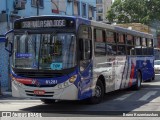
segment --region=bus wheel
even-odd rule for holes
[[[140,72],[138,72],[137,75],[136,85],[135,85],[132,87],[134,91],[135,90],[139,90],[141,87],[142,77]]]
[[[89,103],[93,104],[97,104],[101,102],[103,100],[104,94],[104,87],[102,82],[100,81],[102,80],[98,80],[95,88],[95,95],[90,98],[89,99]]]
[[[55,100],[51,99],[40,99],[43,103],[47,104],[51,104],[55,103]]]

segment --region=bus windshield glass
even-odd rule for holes
[[[14,68],[23,69],[35,69],[59,70],[66,69],[70,68],[75,67],[76,63],[76,38],[74,34],[70,33],[66,33],[48,34],[28,34],[24,33],[26,34],[19,34],[15,35],[14,42],[14,47],[13,66]]]

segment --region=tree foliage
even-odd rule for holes
[[[110,22],[123,23],[130,23],[135,22],[144,24],[148,25],[149,24],[153,21],[160,21],[160,0],[115,0],[115,1],[111,7],[111,8],[107,13],[106,19]]]

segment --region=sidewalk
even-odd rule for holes
[[[4,89],[1,90],[2,93],[0,95],[0,99],[7,98],[11,98],[12,96],[12,95],[11,91],[6,91],[8,90],[4,88]]]
[[[32,98],[34,99],[30,98],[20,98],[14,97],[12,96],[12,92],[7,90],[8,89],[3,89],[2,92],[2,94],[0,94],[0,100],[38,100],[36,99]]]
[[[16,98],[12,97],[12,94],[11,89],[10,91],[8,87],[2,87],[1,89],[0,100],[4,100],[4,99],[8,100],[10,99],[14,99]]]

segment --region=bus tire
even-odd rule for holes
[[[142,76],[140,72],[138,72],[137,75],[136,85],[132,86],[132,89],[135,90],[139,90],[141,88]]]
[[[40,99],[43,103],[48,104],[54,104],[55,102],[55,100],[51,99]]]
[[[103,99],[104,95],[104,86],[101,80],[98,80],[96,84],[95,91],[95,95],[88,99],[90,100],[88,102],[91,104],[96,104],[100,103]]]

